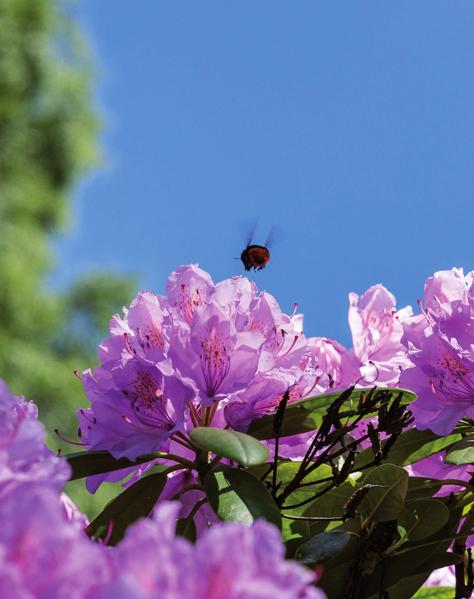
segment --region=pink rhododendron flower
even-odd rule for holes
[[[400,384],[416,393],[419,399],[412,406],[417,428],[429,429],[438,434],[445,435],[450,433],[463,416],[474,417],[474,292],[472,272],[465,277],[460,268],[450,271],[442,271],[427,279],[425,286],[425,307],[424,312],[405,321],[403,342],[407,348],[412,367],[405,370],[402,374]]]
[[[0,503],[0,519],[2,523],[0,530],[0,596],[5,598],[32,599],[95,599],[103,585],[109,579],[107,560],[102,547],[90,541],[77,525],[68,521],[63,507],[56,492],[45,483],[27,482],[16,485],[3,494]]]
[[[360,384],[366,386],[375,383],[379,385],[397,385],[400,377],[400,370],[410,364],[406,356],[406,349],[401,342],[403,331],[402,322],[412,314],[411,308],[407,307],[397,311],[395,297],[383,286],[379,284],[371,287],[360,297],[354,293],[349,293],[349,320],[353,341],[353,352],[359,364],[359,370],[361,379]]]
[[[262,599],[270,597],[285,599],[324,599],[324,593],[312,586],[316,575],[297,563],[284,560],[284,548],[278,531],[274,526],[263,521],[257,521],[249,528],[237,523],[220,523],[206,530],[194,545],[174,534],[174,524],[180,507],[172,503],[162,503],[152,519],[142,520],[129,529],[124,540],[117,548],[114,557],[117,578],[104,595],[104,599],[133,596],[142,599],[150,599],[158,596],[163,599],[176,599],[181,596],[196,599]]]
[[[154,363],[137,356],[109,369],[103,368],[84,372],[82,379],[92,405],[92,409],[79,411],[80,435],[84,443],[91,449],[108,449],[116,458],[125,457],[130,459],[165,448],[167,440],[174,432],[183,429],[185,406],[195,395],[193,387],[177,377],[166,362]]]
[[[225,408],[225,417],[228,424],[235,430],[245,432],[252,421],[276,410],[288,390],[289,403],[302,399],[308,384],[301,371],[278,369],[259,375],[251,382],[247,388],[235,394]],[[300,386],[295,381],[301,382]]]
[[[463,465],[457,466],[445,463],[444,459],[446,452],[439,452],[410,465],[406,469],[414,476],[430,478],[441,480],[446,480],[451,479],[469,482],[474,472],[474,466]],[[443,485],[436,495],[440,496],[444,496],[463,489],[458,485]]]
[[[200,406],[209,406],[244,387],[250,382],[258,369],[260,349],[264,341],[262,334],[251,334],[236,328],[236,322],[229,319],[229,315],[217,304],[209,304],[197,311],[189,328],[175,329],[171,340],[170,358],[176,369],[193,380],[198,390],[199,402]]]
[[[351,351],[348,350],[336,341],[323,337],[314,337],[308,339],[307,346],[308,346],[307,359],[305,366],[305,372],[314,376],[316,388],[310,391],[314,394],[324,393],[346,388],[354,384],[360,376],[358,369],[358,362]]]
[[[166,296],[145,292],[140,293],[121,317],[117,315],[111,320],[109,337],[100,345],[101,367],[83,372],[82,380],[92,408],[78,411],[80,437],[88,449],[106,449],[116,457],[134,458],[158,450],[165,450],[180,435],[198,423],[225,427],[224,405],[242,401],[242,397],[261,376],[268,381],[275,379],[277,386],[281,387],[282,371],[286,372],[281,393],[293,385],[293,396],[303,397],[294,387],[300,383],[307,362],[308,346],[301,329],[302,319],[297,314],[285,315],[271,295],[265,292],[258,294],[256,286],[244,277],[236,277],[214,284],[210,276],[195,264],[179,268],[169,276]],[[260,403],[241,413],[242,421],[237,423],[237,411],[233,423],[238,430],[243,430],[251,419],[254,407],[257,413],[264,413]],[[124,475],[123,471],[109,475],[99,475],[87,483],[91,489],[104,480],[111,480]],[[306,371],[305,389],[315,388],[316,375],[313,380]],[[272,397],[266,404],[269,410],[275,406],[276,397]]]
[[[38,414],[36,405],[12,394],[5,383],[0,378],[0,489],[8,483],[36,480],[46,482],[58,490],[62,487],[69,477],[69,467],[65,460],[57,458],[45,444],[46,433],[42,424],[37,419]]]

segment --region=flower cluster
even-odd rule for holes
[[[110,547],[90,541],[80,524],[81,516],[70,500],[66,500],[57,492],[69,475],[67,463],[53,455],[44,444],[44,431],[36,419],[36,406],[12,395],[1,380],[0,409],[2,427],[0,497],[0,596],[13,599],[58,599],[64,597],[72,599],[105,599],[120,597],[177,599],[184,597],[219,599],[223,598],[286,597],[290,599],[323,599],[324,595],[312,585],[317,576],[299,564],[284,560],[284,547],[277,529],[270,524],[258,520],[250,529],[236,523],[216,525],[204,533],[195,546],[174,534],[180,504],[164,502],[157,511],[154,519],[139,522],[130,528],[124,541],[117,547]]]
[[[82,379],[91,407],[78,413],[82,441],[90,449],[106,449],[116,457],[134,458],[179,444],[181,435],[196,425],[228,426],[244,432],[252,420],[275,410],[287,389],[291,401],[357,383],[396,384],[407,354],[400,341],[403,330],[400,321],[410,312],[406,309],[397,313],[393,296],[381,285],[374,286],[359,298],[354,294],[350,295],[349,319],[355,348],[349,351],[335,341],[320,337],[308,338],[303,334],[301,314],[283,314],[274,297],[265,292],[258,293],[256,286],[244,277],[236,277],[214,284],[209,274],[194,265],[182,267],[169,276],[166,296],[145,292],[140,293],[122,316],[115,315],[110,326],[110,337],[101,344],[99,353],[101,367],[83,372]]]
[[[258,294],[255,286],[246,279],[238,277],[214,285],[209,275],[195,265],[179,268],[169,277],[166,297],[144,291],[137,296],[123,317],[116,315],[111,323],[110,336],[100,347],[101,368],[84,372],[82,378],[92,409],[79,411],[80,435],[89,449],[108,449],[116,457],[135,458],[139,455],[168,449],[171,441],[178,441],[180,434],[197,424],[225,423],[222,408],[233,401],[238,401],[242,394],[251,394],[251,384],[257,384],[271,373],[282,382],[282,390],[301,381],[306,347],[302,334],[300,317],[283,314],[272,296],[266,293]],[[268,410],[273,409],[280,393],[269,398]]]
[[[81,516],[70,499],[59,491],[69,477],[70,471],[68,463],[54,455],[45,444],[45,430],[37,418],[37,408],[33,403],[11,394],[4,382],[0,380],[0,517],[2,524],[0,531],[0,596],[15,599],[67,597],[76,598],[95,597],[97,586],[103,577],[105,559],[98,547],[90,542],[84,534],[81,524]]]
[[[207,530],[194,545],[182,538],[175,536],[175,523],[179,509],[177,503],[165,503],[160,505],[152,518],[141,521],[130,528],[125,538],[113,556],[114,582],[104,595],[104,599],[133,596],[142,599],[150,599],[159,596],[165,599],[176,599],[181,596],[196,599],[252,599],[273,597],[277,599],[324,599],[324,594],[310,584],[316,579],[315,574],[294,562],[284,560],[284,549],[277,528],[263,521],[258,521],[248,528],[236,523],[223,523]]]
[[[107,547],[110,530],[98,533],[98,542],[92,542],[84,532],[87,522],[67,496],[58,493],[70,474],[67,462],[52,454],[44,443],[45,434],[34,405],[12,394],[0,379],[0,519],[0,597],[132,598],[175,597],[255,599],[259,597],[318,599],[325,595],[314,587],[315,573],[287,559],[277,527],[259,519],[248,526],[235,522],[219,522],[219,517],[226,519],[212,501],[207,476],[237,476],[233,453],[217,453],[214,446],[199,446],[197,426],[244,432],[258,419],[298,400],[335,390],[317,431],[265,441],[272,451],[270,469],[264,464],[268,451],[260,446],[264,472],[260,480],[244,472],[261,489],[274,509],[292,510],[308,503],[334,487],[342,487],[355,470],[358,450],[371,446],[375,460],[363,467],[378,466],[412,420],[398,390],[363,390],[354,412],[340,410],[355,387],[406,387],[419,396],[412,406],[416,427],[449,436],[461,419],[470,431],[474,414],[474,273],[465,276],[460,268],[437,273],[426,282],[421,314],[413,315],[411,308],[397,310],[394,295],[378,284],[361,295],[349,294],[349,321],[353,347],[348,349],[330,338],[305,336],[301,314],[285,314],[271,295],[260,291],[246,278],[236,277],[214,284],[209,274],[194,264],[177,269],[168,279],[166,296],[141,291],[123,314],[112,317],[109,337],[99,346],[100,367],[83,372],[81,378],[91,407],[78,411],[80,443],[89,450],[107,450],[114,459],[138,460],[142,464],[89,477],[87,484],[91,493],[102,483],[132,475],[124,485],[130,485],[158,463],[163,486],[149,518],[130,525],[118,547]],[[447,481],[439,495],[470,488],[472,469],[445,463],[442,451],[409,466],[410,474]],[[331,483],[313,496],[302,478],[320,466]],[[291,481],[277,481],[278,458],[298,460]],[[177,523],[192,524],[197,534],[195,544],[176,534]],[[231,435],[235,442],[249,436],[219,431],[217,436]],[[346,521],[349,510],[340,517],[331,508],[331,519]],[[353,495],[364,498],[371,485],[364,486]],[[304,493],[304,498],[286,502],[291,494]],[[94,522],[87,531],[94,534]],[[345,420],[355,413],[354,421]]]
[[[400,384],[416,392],[418,398],[413,407],[417,427],[421,429],[429,428],[436,433],[443,435],[449,434],[463,416],[474,417],[474,297],[473,272],[465,276],[462,269],[455,268],[449,271],[439,271],[426,280],[422,313],[407,319],[404,324],[404,336],[402,340],[408,351],[411,367],[403,371]]]

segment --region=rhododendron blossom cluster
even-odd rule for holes
[[[404,326],[404,341],[412,367],[403,372],[401,383],[417,393],[418,400],[413,406],[418,428],[428,428],[439,434],[449,434],[462,417],[474,417],[474,298],[473,272],[465,276],[461,268],[436,273],[426,281],[424,302],[422,313],[409,319]]]
[[[470,549],[474,536],[474,275],[460,269],[438,272],[428,279],[419,309],[397,308],[394,295],[378,283],[361,294],[349,293],[348,321],[353,344],[348,349],[332,338],[307,335],[296,304],[291,314],[285,314],[274,297],[243,276],[216,282],[197,265],[182,266],[169,276],[165,296],[144,290],[110,322],[109,335],[99,346],[99,366],[79,374],[89,405],[77,411],[79,453],[55,455],[45,446],[45,432],[37,417],[36,405],[12,394],[0,379],[0,597],[84,598],[311,599],[371,599],[382,596],[410,599],[424,585],[455,584],[457,597],[468,597],[474,590],[474,568]],[[67,481],[81,478],[91,494],[104,482],[123,481],[117,495],[90,522],[61,490]]]
[[[334,340],[303,335],[301,314],[284,315],[275,299],[266,292],[258,293],[256,286],[244,277],[235,277],[215,285],[208,274],[195,265],[182,267],[170,275],[167,286],[167,296],[146,292],[140,293],[122,316],[116,315],[111,322],[110,335],[100,346],[101,367],[83,372],[82,380],[92,408],[78,412],[81,439],[89,449],[106,449],[118,458],[134,459],[140,455],[171,448],[180,453],[180,435],[198,425],[229,426],[236,430],[245,431],[252,419],[274,411],[288,388],[291,402],[329,390],[341,389],[353,384],[397,384],[402,364],[408,365],[405,349],[400,342],[403,332],[401,320],[411,312],[407,309],[397,312],[394,297],[381,285],[374,286],[360,298],[351,293],[349,316],[354,345],[354,350],[348,350]]]
[[[284,549],[277,530],[270,524],[258,520],[250,530],[237,523],[217,525],[204,534],[197,545],[176,536],[174,530],[179,505],[175,502],[163,503],[153,520],[140,522],[131,527],[124,542],[117,549],[95,543],[87,537],[80,523],[86,522],[72,502],[58,493],[59,482],[64,483],[69,475],[68,464],[52,454],[45,444],[43,426],[36,420],[37,410],[35,405],[11,394],[4,382],[0,381],[0,406],[2,434],[2,453],[0,495],[0,596],[6,599],[113,598],[120,597],[177,599],[181,596],[212,599],[249,597],[270,596],[300,599],[323,599],[325,595],[311,585],[317,576],[297,563],[284,560]],[[230,557],[227,550],[231,544],[234,552]]]

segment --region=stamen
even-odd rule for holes
[[[375,368],[376,372],[376,374],[375,378],[372,379],[374,380],[369,380],[364,376],[361,377],[366,383],[371,384],[375,383],[379,377],[380,373],[379,369],[375,363],[371,360],[369,360],[368,363]]]
[[[202,351],[201,356],[201,368],[206,387],[208,397],[213,398],[230,370],[230,358],[228,354],[227,348],[218,336],[215,331],[211,331],[209,338],[201,342]]]
[[[128,350],[131,354],[136,355],[136,351],[135,349],[131,347],[128,333],[125,332],[124,335],[125,343]]]
[[[85,443],[79,442],[74,441],[67,438],[58,430],[60,429],[54,429],[54,433],[62,440],[67,443],[70,444],[78,446],[85,446]]]
[[[289,348],[283,355],[282,355],[278,357],[282,358],[288,355],[292,350],[296,344],[297,341],[299,337],[299,335],[295,335],[292,343]]]
[[[322,376],[318,375],[315,378],[315,379],[313,384],[309,390],[305,392],[305,397],[309,396],[314,389],[320,381],[321,377]]]
[[[195,407],[190,400],[187,404],[190,411],[190,416],[194,426],[199,428],[200,416]]]
[[[131,420],[126,414],[122,414],[121,417],[126,423],[135,429],[141,431],[143,431],[143,427],[138,426],[138,425]]]
[[[417,303],[420,308],[421,313],[423,314],[428,322],[428,323],[431,327],[434,323],[434,320],[429,313],[424,307],[421,299],[417,299]]]

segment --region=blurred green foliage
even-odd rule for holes
[[[80,382],[73,376],[73,372],[94,365],[98,340],[103,337],[109,317],[131,299],[136,281],[108,273],[96,273],[79,280],[69,289],[59,292],[48,287],[47,276],[54,266],[52,238],[66,229],[70,204],[68,197],[75,180],[98,161],[97,136],[99,124],[91,99],[92,70],[83,40],[68,13],[68,5],[60,0],[1,0],[0,5],[0,376],[5,379],[13,391],[37,403],[41,418],[50,432],[57,426],[68,435],[75,435],[75,407],[87,405]],[[95,511],[93,503],[80,496],[75,485],[73,495],[83,508]],[[50,436],[51,445],[55,447],[55,439]]]

